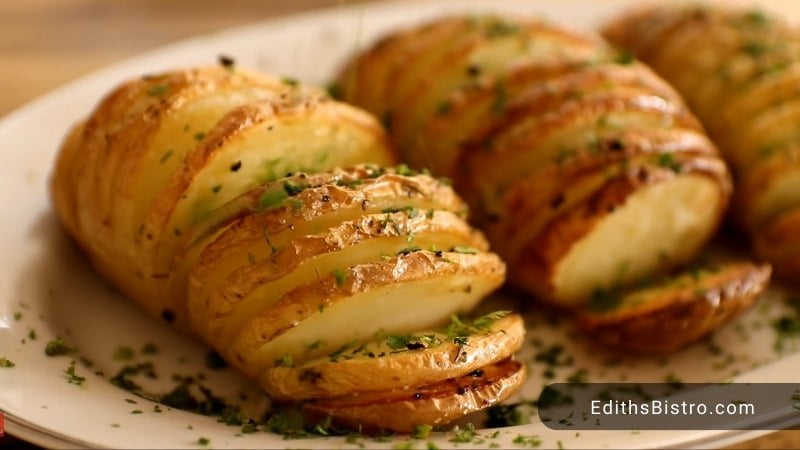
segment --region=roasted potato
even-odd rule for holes
[[[518,363],[505,363],[522,344],[524,329],[520,316],[490,315],[471,323],[457,318],[504,282],[505,264],[490,251],[486,239],[466,222],[467,206],[446,182],[402,166],[384,168],[394,162],[382,128],[368,113],[333,100],[319,90],[237,68],[209,67],[146,77],[123,84],[102,101],[89,118],[76,125],[65,140],[56,165],[52,187],[54,206],[66,230],[76,238],[100,272],[152,314],[202,338],[226,359],[281,401],[327,399],[323,405],[344,422],[405,431],[404,423],[388,420],[401,401],[378,405],[353,405],[350,398],[368,390],[392,399],[397,391],[418,389],[443,398],[419,403],[425,407],[405,419],[443,424],[463,414],[486,407],[508,396],[523,380]],[[380,336],[408,336],[427,329],[434,329],[423,347],[395,349],[377,359],[357,358],[353,350],[368,347]],[[486,366],[492,377],[476,377],[467,397],[456,398],[445,387]],[[308,370],[320,375],[311,386],[304,382]],[[415,370],[396,377],[395,370],[411,365]]]
[[[344,98],[384,118],[391,138],[403,157],[417,167],[429,167],[434,174],[449,177],[470,206],[475,222],[485,231],[491,245],[509,265],[509,283],[571,311],[585,311],[594,292],[636,285],[640,280],[673,271],[691,262],[720,225],[732,194],[730,173],[715,147],[678,93],[651,69],[593,37],[579,35],[534,19],[489,17],[448,18],[392,34],[346,64],[339,77]],[[710,329],[731,315],[723,315]]]
[[[800,234],[797,220],[787,219],[800,211],[800,137],[796,125],[800,112],[796,98],[800,88],[800,32],[777,18],[758,10],[738,10],[704,6],[670,6],[645,8],[631,13],[609,24],[603,33],[614,43],[631,50],[672,83],[684,96],[702,121],[732,167],[738,183],[733,205],[733,214],[743,229],[751,236],[758,255],[774,264],[777,273],[790,283],[800,281],[800,250],[793,242],[793,235]]]
[[[307,410],[322,416],[330,416],[339,422],[352,427],[361,427],[366,430],[390,429],[408,433],[420,425],[439,425],[453,421],[469,413],[483,409],[509,397],[519,390],[525,378],[525,366],[515,360],[507,359],[458,378],[448,380],[411,390],[401,389],[372,393],[362,393],[352,396],[318,400],[305,404]]]
[[[384,332],[378,334],[376,340],[359,346],[350,346],[332,356],[310,361],[300,366],[284,367],[280,364],[263,372],[261,379],[262,386],[276,399],[318,398],[331,398],[358,392],[386,391],[411,386],[421,386],[433,380],[443,380],[455,378],[480,370],[484,367],[509,357],[522,346],[525,332],[522,320],[518,315],[510,315],[498,319],[480,329],[472,330],[460,340],[446,329],[402,335],[388,335]]]
[[[750,306],[764,290],[770,277],[770,266],[739,262],[699,267],[678,276],[671,276],[628,292],[595,292],[589,307],[579,314],[579,324],[593,339],[616,349],[638,353],[668,352],[679,348],[706,335],[733,316]]]

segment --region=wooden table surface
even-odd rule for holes
[[[206,33],[236,25],[318,8],[336,6],[348,0],[187,0],[2,0],[0,5],[0,118],[25,103],[69,81],[98,68],[185,37]],[[783,431],[737,445],[731,448],[800,448],[800,431]],[[0,439],[0,448],[19,448],[21,442],[7,439]]]

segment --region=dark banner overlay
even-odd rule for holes
[[[797,428],[800,423],[800,383],[730,383],[724,384],[686,383],[558,383],[545,386],[538,400],[538,414],[543,423],[551,429],[568,430],[727,430],[743,429],[756,430]]]

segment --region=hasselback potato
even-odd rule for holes
[[[676,87],[700,118],[732,167],[736,180],[736,193],[732,210],[739,224],[751,236],[758,254],[773,264],[777,273],[793,283],[800,280],[800,152],[800,136],[797,125],[800,109],[797,97],[800,87],[800,33],[779,19],[757,10],[733,10],[699,5],[695,6],[648,7],[629,14],[608,25],[603,32],[612,42],[633,51]]]
[[[502,312],[465,322],[453,315],[467,311],[504,282],[505,264],[489,250],[484,236],[466,223],[466,206],[445,181],[394,164],[380,123],[366,112],[333,100],[320,90],[229,65],[171,72],[132,80],[116,88],[68,135],[58,156],[52,186],[53,201],[59,219],[87,253],[96,269],[153,315],[202,338],[234,366],[259,383],[279,401],[304,400],[309,411],[331,415],[350,425],[406,431],[420,424],[441,424],[504,399],[522,385],[524,370],[511,356],[521,346],[524,329],[520,317]],[[468,395],[459,394],[464,376],[482,369],[492,376],[476,377]],[[388,419],[402,409],[403,421]]]
[[[491,16],[468,16],[443,19],[391,34],[347,63],[338,78],[343,98],[382,118],[400,155],[414,167],[429,167],[434,174],[452,178],[494,248],[509,265],[509,282],[542,299],[591,315],[593,299],[613,296],[620,305],[626,291],[690,262],[717,229],[731,196],[731,178],[721,157],[679,95],[650,69],[596,38],[579,35],[537,20]],[[754,301],[755,295],[734,295],[725,308],[695,309],[698,321],[679,321],[685,332],[677,334],[652,327],[641,333],[654,333],[666,343],[649,350],[670,350],[702,336]],[[670,304],[707,302],[701,295],[690,299],[676,291],[658,297],[657,307],[669,310]],[[768,278],[769,268],[748,266]],[[608,339],[623,347],[631,342]]]

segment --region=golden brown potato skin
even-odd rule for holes
[[[741,10],[697,5],[681,7],[673,6],[648,7],[633,11],[605,26],[604,35],[615,44],[634,52],[676,87],[700,118],[732,167],[738,183],[733,208],[735,218],[752,239],[757,253],[773,264],[777,274],[787,281],[797,283],[800,278],[800,250],[791,236],[800,235],[795,217],[800,209],[800,160],[797,156],[800,140],[796,126],[800,113],[796,99],[800,88],[800,60],[797,56],[800,45],[800,33],[779,18],[758,10]]]
[[[600,299],[597,311],[584,311],[579,314],[579,325],[597,342],[622,351],[638,353],[667,353],[683,347],[687,344],[704,336],[752,305],[767,286],[771,271],[769,266],[750,263],[728,263],[719,267],[687,273],[647,287],[640,288],[631,293],[617,293],[618,299]]]
[[[719,226],[732,194],[730,174],[713,143],[705,135],[702,126],[672,87],[647,67],[592,36],[584,36],[535,20],[487,15],[479,17],[451,17],[393,33],[347,63],[340,76],[343,98],[383,118],[391,140],[404,158],[416,167],[428,167],[436,174],[450,177],[469,205],[475,221],[484,231],[493,247],[509,265],[509,282],[535,296],[571,310],[584,310],[593,292],[635,285],[639,280],[676,269],[692,260]]]
[[[173,179],[189,177],[198,182],[206,179],[207,175],[191,178],[206,159],[199,156],[208,152],[206,141],[229,127],[224,119],[228,113],[243,105],[267,101],[273,104],[274,116],[279,124],[286,124],[297,116],[291,106],[297,103],[314,103],[323,108],[344,110],[346,115],[359,117],[339,126],[349,136],[368,136],[361,147],[371,155],[365,158],[363,152],[352,151],[351,164],[372,162],[381,165],[392,164],[394,160],[379,124],[366,113],[331,101],[319,90],[283,83],[280,79],[240,68],[232,70],[219,65],[146,76],[123,83],[104,98],[86,120],[74,129],[59,153],[52,181],[52,198],[57,215],[67,230],[83,247],[96,269],[152,315],[169,319],[185,330],[191,329],[179,299],[168,293],[169,273],[159,262],[160,257],[172,265],[171,255],[159,254],[159,245],[185,231],[165,228],[174,209],[159,207],[158,196],[176,197],[175,191],[187,193],[185,183],[176,189]],[[205,197],[220,199],[237,197],[238,192],[212,192],[210,188]],[[224,155],[229,147],[222,142],[214,147],[214,153]],[[252,186],[268,180],[251,179]],[[329,120],[341,120],[332,115]],[[214,128],[219,122],[223,129]]]
[[[331,398],[354,392],[386,391],[427,384],[427,380],[437,379],[442,380],[460,377],[510,357],[522,346],[525,334],[522,318],[518,315],[510,315],[495,322],[489,331],[468,337],[466,345],[461,346],[439,334],[431,333],[444,342],[428,350],[409,350],[395,351],[379,344],[356,353],[353,358],[339,361],[320,360],[298,367],[277,367],[264,372],[261,383],[273,398],[281,400],[296,398]],[[312,378],[307,373],[314,373]]]
[[[233,365],[285,402],[335,396],[344,400],[366,389],[392,400],[396,390],[430,390],[450,379],[509,358],[521,345],[525,331],[520,316],[503,317],[498,329],[474,328],[473,345],[456,345],[455,336],[444,334],[435,346],[409,349],[407,354],[361,361],[357,369],[364,377],[345,382],[353,362],[324,364],[327,380],[316,388],[286,383],[307,361],[336,359],[346,346],[365,345],[380,333],[399,336],[441,326],[457,314],[465,313],[505,281],[505,264],[489,248],[485,237],[466,222],[466,205],[446,182],[395,163],[382,128],[374,117],[359,109],[334,100],[316,89],[234,67],[206,67],[143,77],[122,84],[101,101],[89,117],[71,129],[59,153],[52,184],[52,198],[59,220],[86,252],[95,268],[148,312],[200,337]],[[431,402],[405,420],[443,423],[506,398],[523,380],[520,370],[508,370],[471,389],[472,402],[458,401]],[[403,424],[388,420],[394,405],[380,403],[362,418],[369,424],[405,432]],[[412,361],[435,361],[437,366],[421,365],[413,376],[395,379],[394,370]],[[332,414],[353,420],[351,405],[331,400]],[[447,357],[473,351],[473,357],[440,366]]]
[[[511,359],[507,359],[467,375],[412,390],[396,390],[389,393],[372,394],[364,393],[350,397],[316,401],[304,405],[307,410],[322,416],[329,415],[342,424],[367,430],[379,430],[388,428],[402,432],[410,432],[416,427],[422,425],[438,425],[450,422],[470,413],[492,405],[509,397],[518,391],[524,382],[526,369],[524,365]]]

